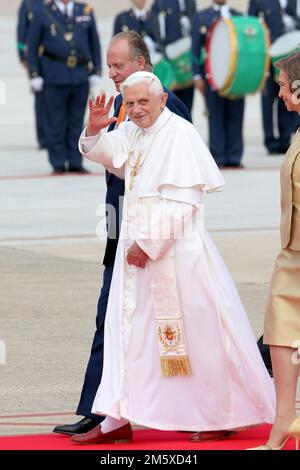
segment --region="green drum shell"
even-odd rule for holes
[[[269,45],[268,34],[263,22],[259,18],[248,16],[239,16],[231,18],[234,28],[234,33],[230,31],[230,35],[235,34],[235,38],[236,50],[231,53],[236,54],[234,71],[232,69],[230,84],[226,86],[220,91],[222,95],[230,97],[238,97],[243,96],[249,93],[254,93],[260,89],[264,81],[269,64],[268,53]]]
[[[176,81],[175,76],[172,65],[171,65],[169,61],[164,58],[156,64],[154,65],[153,69],[153,73],[159,78],[163,85],[165,87],[169,89],[174,89]]]
[[[177,57],[171,60],[170,61],[173,68],[174,73],[176,82],[176,88],[180,88],[185,87],[189,85],[193,82],[193,77],[192,56],[192,52],[189,50],[184,52]]]

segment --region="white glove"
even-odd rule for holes
[[[187,36],[191,34],[191,24],[189,18],[185,15],[180,18],[180,23],[183,36]]]
[[[285,14],[283,16],[283,21],[286,32],[290,32],[295,30],[296,28],[296,23],[295,19],[292,16]]]
[[[32,78],[30,81],[30,85],[33,92],[38,92],[42,91],[44,82],[44,79],[42,77],[38,76],[39,77]]]
[[[91,88],[96,87],[100,88],[101,80],[100,76],[96,75],[97,74],[92,74],[89,78],[89,84]]]
[[[156,44],[150,36],[147,35],[143,38],[149,51],[150,55],[155,53],[156,48]]]

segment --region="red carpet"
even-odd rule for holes
[[[140,430],[134,431],[134,438],[132,443],[126,444],[94,445],[88,445],[82,446],[73,444],[67,436],[56,434],[34,435],[24,435],[0,437],[0,450],[103,450],[187,450],[242,450],[251,447],[257,446],[265,443],[269,434],[270,426],[264,425],[245,431],[239,432],[234,436],[229,439],[211,442],[193,443],[188,441],[189,434],[185,433],[171,432],[152,430]],[[286,446],[286,450],[295,450],[295,441],[290,440]]]

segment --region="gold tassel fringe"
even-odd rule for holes
[[[174,376],[188,376],[192,375],[192,370],[189,361],[188,356],[170,356],[166,357],[160,357],[163,376],[167,377]]]

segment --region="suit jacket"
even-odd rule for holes
[[[115,259],[120,230],[122,214],[122,205],[124,193],[124,181],[112,174],[106,171],[107,192],[106,195],[106,206],[107,242],[103,262],[105,266],[113,264]],[[174,95],[171,91],[165,90],[168,94],[167,106],[171,111],[192,123],[192,121],[189,111],[181,100]],[[118,116],[122,100],[121,95],[118,95],[115,100],[114,107],[115,105],[114,116]],[[114,130],[114,125],[110,125],[108,131]]]
[[[289,249],[297,251],[300,251],[300,130],[298,130],[286,155],[281,168],[281,224],[280,228],[281,234],[281,243],[282,249]]]

